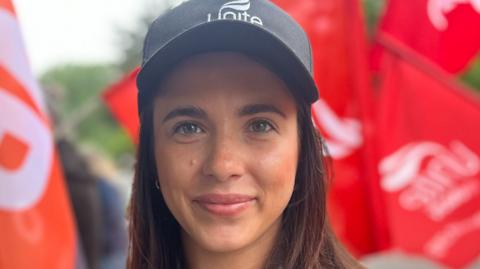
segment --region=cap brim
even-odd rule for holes
[[[206,22],[186,30],[174,38],[156,52],[143,65],[137,77],[139,113],[145,100],[151,99],[158,88],[163,77],[172,67],[185,58],[196,54],[217,51],[235,51],[247,54],[259,59],[282,78],[296,97],[304,100],[310,104],[318,99],[318,91],[312,76],[309,71],[291,49],[272,33],[259,26],[247,22],[232,20],[217,20]]]

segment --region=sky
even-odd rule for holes
[[[117,41],[116,28],[134,29],[143,11],[147,9],[158,8],[164,4],[161,0],[34,0],[13,0],[20,23],[29,58],[35,75],[40,75],[50,68],[56,65],[73,62],[78,63],[95,63],[115,60],[119,55],[119,51],[116,47]]]

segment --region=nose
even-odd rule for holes
[[[234,137],[221,134],[211,138],[211,142],[209,143],[207,156],[203,166],[203,174],[209,178],[213,178],[218,181],[227,181],[241,178],[244,173],[244,163],[242,160],[240,144],[236,142]]]

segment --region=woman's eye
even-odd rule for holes
[[[265,133],[270,131],[273,130],[272,124],[265,120],[260,120],[252,123],[249,128],[251,130],[249,131],[260,133]]]
[[[184,135],[188,135],[202,133],[203,131],[197,124],[191,123],[184,123],[175,127],[174,132],[175,133],[181,134]]]

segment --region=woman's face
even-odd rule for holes
[[[283,81],[266,68],[242,54],[224,52],[198,55],[188,59],[174,69],[161,86],[161,93],[154,101],[155,156],[161,192],[168,207],[183,229],[182,234],[184,242],[188,246],[212,252],[228,252],[250,247],[267,239],[273,240],[280,228],[281,216],[293,192],[299,152],[299,145],[296,104]]]

